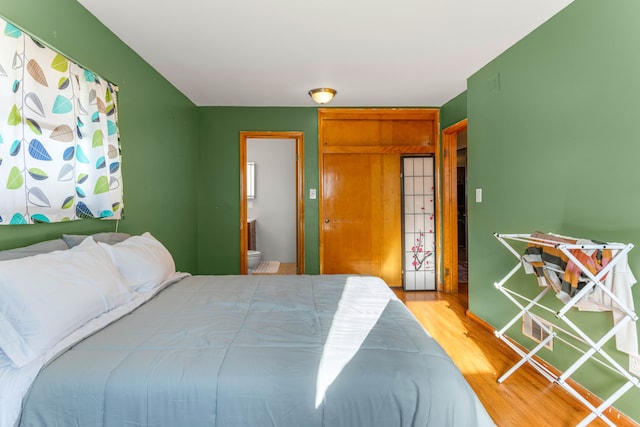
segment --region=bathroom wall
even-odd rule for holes
[[[296,263],[296,162],[295,139],[247,139],[247,160],[255,162],[255,174],[256,196],[253,201],[248,200],[248,218],[255,218],[257,226],[256,244],[258,250],[262,252],[262,261],[279,261],[283,263]]]

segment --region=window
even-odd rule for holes
[[[123,210],[121,160],[117,120],[116,89],[114,85],[33,38],[9,22],[0,19],[0,27],[4,29],[0,37],[0,224],[22,224],[65,221],[86,218],[120,219]]]
[[[247,185],[247,199],[251,200],[255,200],[255,162],[247,162],[247,169],[246,173]]]

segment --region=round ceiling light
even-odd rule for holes
[[[308,92],[311,97],[316,103],[321,104],[326,104],[332,100],[335,95],[336,95],[337,91],[331,88],[317,88],[311,90]]]

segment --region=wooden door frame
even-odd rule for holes
[[[442,182],[442,195],[440,199],[442,204],[442,237],[441,241],[442,247],[442,280],[438,281],[442,284],[441,291],[448,293],[458,293],[458,243],[457,169],[457,134],[464,131],[468,128],[468,120],[465,119],[442,130],[441,172]]]
[[[304,175],[304,132],[256,132],[249,131],[240,133],[240,248],[240,274],[244,275],[248,275],[248,263],[247,254],[248,248],[247,205],[246,182],[247,139],[290,139],[295,140],[296,158],[296,260],[297,267],[296,270],[297,274],[304,274],[305,269],[304,254]]]

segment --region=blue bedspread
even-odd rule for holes
[[[350,426],[489,426],[494,424],[463,377],[443,350],[426,332],[383,281],[373,278],[334,275],[326,276],[192,276],[171,285],[141,307],[69,349],[41,371],[24,403],[21,426],[234,426]]]

